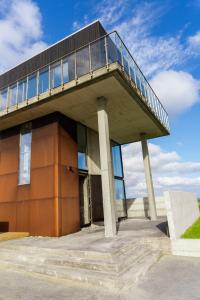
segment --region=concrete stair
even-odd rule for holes
[[[76,250],[32,247],[8,244],[0,244],[0,265],[10,269],[13,269],[18,271],[22,270],[27,272],[45,275],[72,281],[86,283],[92,286],[99,287],[103,286],[104,287],[114,289],[125,289],[136,283],[161,256],[165,250],[161,249],[160,246],[168,242],[162,242],[155,239],[154,241],[144,240],[135,241],[125,244],[111,252],[107,252],[84,250]],[[154,246],[151,245],[153,241]]]

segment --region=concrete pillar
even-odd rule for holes
[[[114,192],[112,168],[112,164],[110,146],[109,130],[108,117],[106,108],[107,104],[107,100],[103,97],[99,97],[101,98],[97,98],[97,107],[98,125],[99,137],[100,155],[101,171],[102,187],[103,203],[104,215],[105,237],[114,237],[116,234],[116,217],[115,213]]]
[[[142,145],[142,149],[144,166],[146,181],[148,195],[149,207],[149,212],[151,220],[157,220],[157,216],[155,198],[153,184],[152,178],[150,161],[148,147],[147,141],[143,135],[142,137],[142,142],[141,140]]]

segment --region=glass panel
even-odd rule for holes
[[[29,184],[30,182],[30,171],[31,153],[31,146],[32,134],[33,133],[29,132],[20,135],[20,153],[19,172],[19,184]]]
[[[6,109],[7,103],[7,90],[7,89],[0,92],[0,109],[1,111]]]
[[[113,162],[114,176],[123,177],[122,165],[121,150],[121,146],[117,146],[119,145],[112,147],[112,154]]]
[[[77,77],[81,76],[85,74],[89,73],[90,69],[89,60],[89,47],[87,47],[80,50],[76,53],[76,67]]]
[[[124,188],[124,184],[123,180],[115,179],[115,194],[116,200],[123,200],[125,199]]]
[[[17,86],[16,84],[12,86],[11,86],[9,90],[9,106],[13,106],[16,105],[17,101]]]
[[[102,39],[92,44],[91,45],[91,64],[92,70],[94,70],[102,67],[106,65],[106,59],[105,48],[105,44],[104,39]]]
[[[41,94],[49,90],[49,68],[47,68],[49,67],[45,68],[41,70],[40,69],[39,76],[39,94]]]
[[[114,42],[115,35],[112,35],[112,34],[106,37],[107,48],[108,54],[108,62],[111,63],[118,61],[118,57],[120,53],[118,54],[119,51],[116,46]]]
[[[59,62],[51,66],[51,88],[53,88],[57,87],[61,85],[61,62]]]
[[[36,74],[31,75],[28,79],[28,99],[29,99],[36,96],[37,92],[37,79]]]
[[[21,81],[20,81],[18,85],[18,89],[17,102],[20,103],[26,100],[26,79],[25,79]]]
[[[66,83],[75,79],[75,55],[73,55],[75,54],[71,55],[67,57],[63,60],[63,79],[64,83]]]
[[[77,133],[78,151],[78,168],[83,170],[87,170],[87,166],[86,151],[87,144],[86,135],[86,127],[80,124],[78,124],[77,127]]]

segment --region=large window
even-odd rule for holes
[[[60,63],[53,64],[51,67],[51,88],[53,88],[57,87],[61,85],[61,63],[59,62]]]
[[[31,155],[31,147],[32,135],[31,131],[29,131],[20,134],[20,148],[19,167],[19,184],[21,185],[30,183],[30,173]]]
[[[86,127],[80,124],[78,124],[77,127],[77,131],[78,149],[78,168],[82,170],[86,170],[88,169],[87,166],[86,147],[87,143],[86,134]]]
[[[121,152],[121,148],[118,144],[117,146],[112,147],[112,152],[113,164],[114,172],[114,176],[121,177],[123,177],[122,162]]]
[[[29,75],[28,84],[28,99],[29,99],[36,96],[37,92],[37,80],[36,73],[34,74],[30,76]]]
[[[49,71],[48,67],[46,68],[45,68],[41,70],[40,69],[39,76],[39,94],[41,94],[47,91],[48,91],[49,87]]]
[[[125,199],[124,184],[123,180],[121,179],[115,179],[115,196],[116,200],[123,200]]]
[[[18,91],[17,98],[17,102],[20,103],[26,100],[26,86],[27,82],[25,78],[24,80],[20,81],[18,85]]]
[[[17,101],[17,86],[16,84],[12,86],[11,86],[9,90],[9,106],[13,106],[16,105]]]
[[[5,110],[7,106],[7,89],[4,90],[0,92],[0,108],[1,110]]]

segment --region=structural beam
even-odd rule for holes
[[[149,211],[150,216],[151,220],[157,220],[157,216],[155,198],[153,184],[152,176],[151,171],[150,156],[149,158],[148,144],[146,139],[144,135],[141,135],[142,139],[141,143],[142,145],[142,149],[144,166],[146,182],[148,195]]]
[[[103,203],[104,215],[105,237],[114,237],[116,234],[116,216],[115,212],[114,193],[113,177],[112,170],[111,149],[110,147],[109,128],[107,110],[106,111],[107,104],[107,100],[103,97],[99,97],[101,98],[97,98],[97,109],[98,123],[99,139],[100,155],[101,171],[102,189]]]

